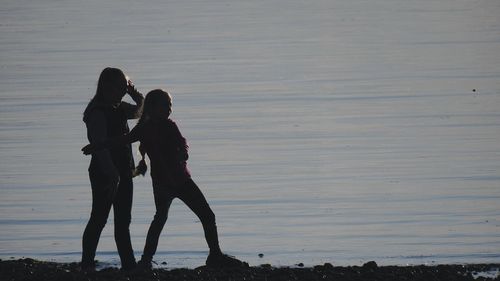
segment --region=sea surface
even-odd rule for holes
[[[0,259],[27,257],[53,261],[80,261],[81,236],[90,214],[91,194],[87,170],[90,159],[79,151],[87,142],[82,112],[94,93],[100,71],[109,65],[123,69],[143,93],[156,88],[166,88],[174,97],[173,117],[190,144],[189,167],[216,215],[223,250],[254,265],[269,263],[276,266],[311,265],[328,262],[338,265],[358,265],[371,260],[384,265],[500,262],[500,15],[499,0],[294,0],[118,1],[2,0],[0,7]],[[196,267],[204,264],[207,251],[200,222],[182,202],[174,201],[155,259],[160,267]],[[135,179],[131,230],[135,254],[139,259],[154,212],[150,175]],[[120,265],[113,236],[112,214],[100,240],[97,258],[105,264]]]

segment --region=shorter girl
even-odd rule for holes
[[[172,111],[172,100],[170,94],[165,91],[158,89],[148,93],[145,99],[143,113],[138,123],[130,133],[117,138],[110,139],[99,144],[89,144],[81,150],[86,154],[95,153],[97,150],[122,144],[140,141],[139,149],[143,157],[141,165],[144,170],[144,153],[147,154],[150,160],[156,213],[148,231],[144,252],[139,264],[146,268],[151,268],[152,259],[156,251],[160,234],[167,220],[169,208],[174,198],[179,198],[198,216],[202,224],[210,252],[205,264],[212,267],[229,266],[249,266],[247,264],[222,253],[219,244],[215,216],[201,191],[192,179],[186,163],[188,156],[188,146],[185,139],[181,134],[175,122],[169,118]]]

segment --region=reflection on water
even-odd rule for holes
[[[90,211],[90,190],[86,170],[90,159],[79,152],[87,140],[81,114],[94,91],[100,69],[109,65],[125,69],[142,92],[164,86],[174,94],[174,116],[191,145],[190,166],[194,176],[216,213],[223,249],[254,264],[290,265],[301,262],[307,265],[319,263],[356,264],[371,260],[386,264],[500,261],[500,190],[500,109],[499,4],[494,1],[464,1],[446,0],[409,3],[398,1],[284,1],[258,2],[214,0],[209,4],[128,1],[120,5],[103,5],[98,1],[40,1],[34,3],[26,1],[5,1],[0,8],[0,157],[0,258],[28,256],[51,260],[78,261],[81,235]],[[185,206],[175,200],[156,257],[174,267],[203,265],[207,249],[199,222]],[[134,250],[140,255],[150,220],[154,213],[150,178],[136,179],[132,228]],[[98,259],[111,264],[119,261],[109,225],[100,240]]]

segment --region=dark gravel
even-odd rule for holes
[[[0,281],[9,280],[37,281],[50,280],[57,281],[124,280],[128,281],[157,280],[203,280],[220,281],[224,280],[231,281],[243,280],[247,281],[258,280],[266,281],[277,280],[304,280],[311,281],[320,280],[351,281],[379,280],[387,281],[396,280],[400,281],[409,280],[435,281],[440,280],[460,281],[464,280],[494,280],[481,277],[475,279],[472,274],[500,268],[500,264],[441,265],[431,266],[379,266],[373,261],[360,266],[337,267],[329,263],[312,267],[281,267],[277,268],[267,265],[252,267],[229,269],[213,269],[205,267],[201,267],[194,269],[156,269],[149,271],[124,272],[116,268],[107,268],[93,272],[81,272],[78,263],[57,263],[40,261],[29,259],[25,259],[0,261]],[[498,276],[495,280],[500,280]]]

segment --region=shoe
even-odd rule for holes
[[[227,267],[248,267],[248,263],[239,260],[232,256],[220,253],[221,254],[209,254],[206,261],[206,265],[209,267],[214,267],[218,268],[223,267],[229,268]]]
[[[96,265],[95,261],[91,262],[81,262],[80,266],[80,270],[83,272],[87,272],[88,273],[97,271],[96,270]]]
[[[132,273],[133,272],[137,269],[137,264],[135,260],[134,261],[129,263],[123,264],[122,263],[121,271],[126,272]]]
[[[144,271],[151,270],[152,268],[152,261],[150,260],[145,260],[141,259],[137,264],[137,268],[140,270]]]

